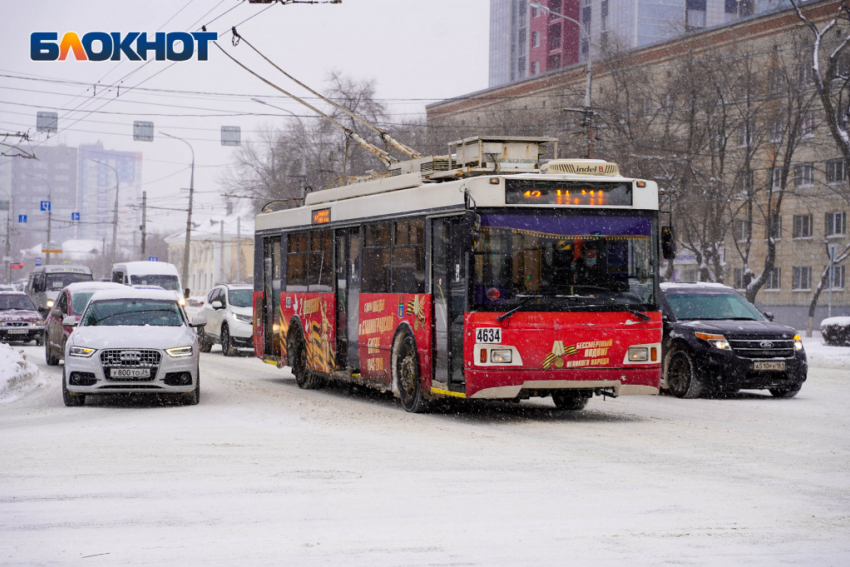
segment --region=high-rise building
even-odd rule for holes
[[[48,212],[41,209],[41,201],[50,201],[50,241],[59,242],[75,236],[76,223],[72,219],[72,213],[78,212],[77,187],[77,148],[62,146],[41,146],[31,150],[36,155],[37,159],[14,158],[11,163],[12,220],[17,221],[19,215],[26,215],[27,223],[16,223],[15,231],[22,237],[22,242],[27,244],[37,242],[47,243],[48,239]]]
[[[79,210],[81,214],[80,230],[77,238],[89,240],[105,240],[107,248],[111,245],[115,204],[116,174],[118,186],[118,214],[117,237],[118,248],[133,253],[139,244],[140,211],[138,207],[142,180],[142,153],[108,150],[104,149],[101,143],[90,145],[79,146]]]
[[[739,18],[788,6],[790,0],[491,0],[489,84],[491,88],[585,61],[591,49],[609,48],[632,49],[667,40],[684,33],[725,24]],[[538,4],[549,9],[537,8],[532,4]]]

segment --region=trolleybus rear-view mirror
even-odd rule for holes
[[[663,226],[661,229],[661,242],[663,259],[672,260],[676,258],[676,247],[674,229],[670,226]]]
[[[471,212],[467,212],[464,217],[464,226],[467,232],[469,239],[469,246],[473,249],[477,247],[480,238],[481,226],[481,217],[477,213]]]

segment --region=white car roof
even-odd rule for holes
[[[78,282],[67,285],[66,288],[71,294],[85,292],[97,291],[111,289],[121,289],[127,287],[121,284],[110,282]]]
[[[120,286],[125,289],[113,289],[98,291],[93,295],[90,301],[96,301],[116,299],[149,299],[154,300],[177,301],[177,297],[175,291],[144,289],[138,289],[127,286]]]
[[[665,291],[669,289],[699,289],[726,290],[734,292],[735,290],[732,288],[723,284],[712,282],[665,282],[660,284],[662,291]]]
[[[137,261],[133,262],[118,263],[113,266],[113,271],[119,268],[124,268],[130,275],[170,275],[179,276],[177,269],[174,265],[166,262]]]

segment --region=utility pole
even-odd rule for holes
[[[48,182],[48,189],[49,187],[48,196],[48,208],[47,237],[47,246],[48,250],[51,249],[51,237],[52,215],[52,187]],[[46,265],[50,265],[51,253],[47,251],[46,256]]]
[[[146,201],[147,203],[146,195],[146,191],[143,191],[142,202],[142,223],[140,227],[141,231],[141,259],[144,260],[146,259]]]
[[[223,219],[219,221],[220,227],[220,262],[219,279],[219,283],[225,283],[224,268],[224,261],[225,257],[224,246],[224,221]]]
[[[11,247],[10,243],[11,237],[11,223],[10,225],[12,202],[11,193],[7,192],[7,200],[5,203],[7,215],[6,222],[6,233],[4,263],[5,263],[4,274],[7,284],[11,283],[11,260],[10,251]]]
[[[237,242],[236,247],[237,269],[237,283],[242,283],[242,277],[241,254],[241,216],[237,216]]]
[[[194,176],[195,158],[193,148],[189,142],[181,138],[162,132],[162,135],[184,142],[189,146],[192,155],[188,210],[182,269],[182,280],[184,287],[188,284],[190,255],[191,233],[192,226],[191,221],[193,205]]]
[[[117,243],[118,210],[119,204],[119,176],[116,168],[104,162],[90,158],[90,161],[111,168],[115,174],[116,178],[115,196],[113,216],[112,247],[110,255],[110,263],[109,270],[116,263]],[[49,254],[48,256],[48,263],[49,261]]]

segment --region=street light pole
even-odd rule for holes
[[[52,216],[52,186],[47,179],[37,176],[29,174],[23,174],[43,182],[48,186],[48,204],[47,231],[45,249],[50,250],[51,238]],[[45,265],[50,265],[50,259],[51,253],[46,251],[46,258]]]
[[[188,284],[190,255],[191,233],[192,226],[191,222],[193,206],[194,174],[195,158],[193,147],[189,142],[176,136],[161,132],[164,136],[178,140],[186,144],[190,149],[192,155],[188,210],[185,240],[183,257],[182,276],[182,282],[185,288]]]
[[[306,171],[306,156],[305,149],[302,145],[301,150],[301,169],[302,185],[300,198],[304,199],[306,195],[307,176]],[[306,130],[300,117],[290,110],[276,106],[256,98],[250,99],[253,101],[290,114],[297,120],[302,130],[306,134]]]
[[[120,185],[119,176],[116,168],[104,162],[90,158],[89,159],[93,162],[111,168],[115,174],[116,178],[115,199],[114,203],[113,220],[112,243],[110,258],[110,269],[116,263],[117,240],[118,211],[119,209],[119,187]]]
[[[10,246],[11,234],[10,229],[11,209],[12,202],[11,195],[8,191],[4,191],[7,198],[6,205],[7,203],[6,234],[5,250],[4,261],[5,265],[4,274],[7,284],[11,283],[11,265]]]
[[[583,112],[588,135],[587,140],[587,158],[593,158],[593,113],[591,101],[592,85],[592,50],[591,37],[589,31],[578,21],[570,17],[544,6],[537,2],[531,2],[530,6],[538,8],[577,25],[580,33],[584,33],[588,46],[588,51],[586,65],[586,82],[584,108],[581,112]],[[568,111],[576,111],[573,109],[564,109]]]

